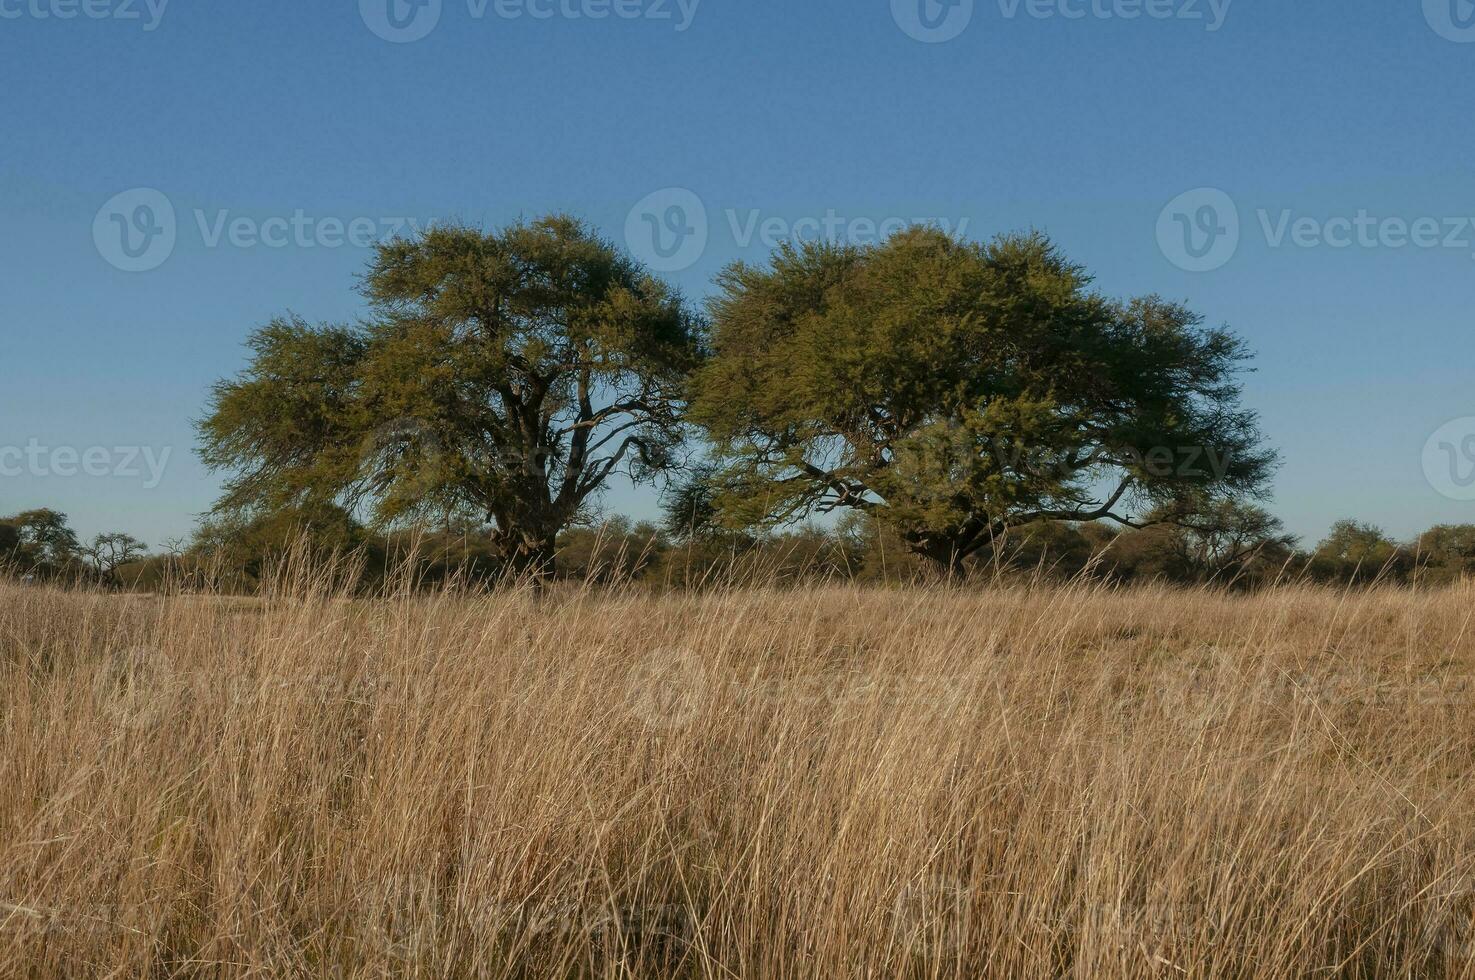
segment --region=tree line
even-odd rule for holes
[[[380,528],[431,521],[477,525],[504,565],[541,576],[556,572],[558,534],[583,522],[613,475],[662,484],[692,529],[757,534],[827,513],[863,514],[939,574],[959,576],[1014,529],[1038,523],[1107,521],[1128,529],[1205,520],[1223,504],[1262,495],[1276,455],[1262,446],[1254,415],[1240,406],[1244,343],[1179,304],[1154,296],[1117,301],[1092,290],[1090,277],[1041,234],[1008,235],[980,244],[917,226],[870,247],[815,243],[782,245],[763,266],[735,263],[718,276],[713,297],[700,309],[574,217],[555,215],[495,232],[448,226],[380,246],[361,283],[369,314],[354,324],[312,324],[287,316],[253,333],[247,370],[216,385],[200,431],[204,462],[228,476],[217,517],[250,520],[285,512],[340,507]]]
[[[120,583],[119,571],[143,560],[148,555],[148,545],[123,532],[101,533],[84,542],[71,527],[66,514],[47,508],[40,508],[0,518],[0,572],[32,578],[66,579],[111,585]]]
[[[919,225],[876,245],[783,244],[762,264],[735,263],[718,274],[710,300],[697,306],[578,219],[556,214],[494,231],[442,226],[379,245],[359,286],[368,308],[357,322],[314,324],[285,315],[250,333],[246,370],[215,385],[199,427],[201,459],[224,476],[224,490],[191,550],[229,556],[246,574],[288,533],[343,545],[376,542],[388,555],[408,533],[434,533],[486,567],[540,578],[558,575],[597,518],[600,496],[616,476],[662,489],[666,520],[634,554],[775,554],[775,542],[814,543],[816,558],[849,570],[881,567],[952,579],[1022,561],[1123,569],[1121,553],[1147,549],[1138,565],[1170,578],[1245,578],[1249,566],[1294,558],[1293,543],[1258,505],[1278,461],[1240,398],[1250,353],[1238,336],[1155,294],[1118,301],[1094,290],[1089,274],[1038,232],[973,242]],[[91,564],[111,578],[120,555],[95,550]],[[1338,526],[1351,541],[1371,529]]]
[[[1313,547],[1303,550],[1274,517],[1259,508],[1238,506],[1211,531],[1167,523],[1143,529],[1116,528],[1107,523],[1041,523],[1020,528],[974,562],[974,573],[998,579],[1095,580],[1117,583],[1162,582],[1246,590],[1287,583],[1440,585],[1475,575],[1475,525],[1440,525],[1402,543],[1371,524],[1341,520]],[[246,525],[205,521],[191,541],[168,541],[154,553],[130,535],[99,535],[128,542],[119,546],[80,542],[62,513],[42,509],[0,518],[0,573],[40,581],[80,582],[141,591],[186,590],[252,592],[276,569],[296,557],[318,562],[353,555],[361,586],[372,589],[411,562],[419,579],[429,585],[456,576],[498,581],[507,570],[494,546],[473,525],[381,532],[357,522],[344,511],[281,514]],[[760,535],[711,529],[696,533],[669,511],[664,521],[634,521],[618,515],[562,532],[557,543],[558,576],[577,582],[687,588],[730,582],[841,581],[868,584],[902,584],[936,579],[935,571],[894,531],[862,514],[824,525],[809,524]]]

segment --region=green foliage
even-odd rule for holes
[[[1421,571],[1425,581],[1436,582],[1452,581],[1464,577],[1475,576],[1475,525],[1442,525],[1432,528],[1419,537],[1415,547],[1421,562]]]
[[[1084,573],[1119,536],[1102,525],[1081,526],[1064,522],[1043,521],[1011,529],[997,545],[997,562],[1007,567],[1044,573],[1051,577],[1070,577]],[[1151,532],[1142,532],[1142,537]]]
[[[697,375],[692,416],[710,433],[724,466],[713,478],[715,506],[730,527],[756,526],[843,507],[869,511],[919,554],[950,571],[1013,527],[1045,521],[1111,520],[1128,525],[1192,514],[1221,501],[1258,493],[1273,465],[1273,455],[1261,448],[1254,415],[1240,408],[1236,373],[1248,354],[1240,341],[1226,331],[1202,329],[1199,315],[1153,296],[1119,303],[1089,292],[1089,278],[1040,235],[1004,237],[988,244],[961,242],[930,228],[915,228],[871,249],[814,244],[781,248],[767,267],[733,265],[719,277],[720,294],[711,302],[713,358]]]
[[[631,581],[647,573],[670,544],[658,527],[648,522],[632,523],[626,518],[617,516],[594,525],[569,529],[560,535],[558,545],[558,567],[562,576],[579,581],[611,584]]]
[[[1216,500],[1194,514],[1170,517],[1133,537],[1140,555],[1137,566],[1140,573],[1167,580],[1236,584],[1244,581],[1274,576],[1290,568],[1297,539],[1286,533],[1280,520],[1259,507],[1233,500]]]
[[[147,545],[128,534],[116,532],[99,534],[85,544],[81,543],[70,525],[66,514],[42,507],[0,519],[0,570],[46,579],[63,579],[118,585],[117,571],[124,566],[136,562],[146,554]]]
[[[1337,522],[1317,547],[1311,559],[1310,568],[1313,575],[1324,580],[1362,582],[1372,581],[1380,578],[1399,579],[1406,574],[1411,563],[1408,555],[1377,526],[1349,519]]]
[[[313,327],[296,320],[276,321],[252,337],[253,361],[242,376],[216,385],[208,416],[200,425],[203,458],[210,467],[234,472],[217,512],[258,515],[285,509],[337,505],[383,526],[426,520],[470,519],[490,524],[496,549],[517,568],[551,566],[556,533],[576,522],[613,473],[620,469],[640,481],[669,468],[683,433],[680,412],[687,374],[699,355],[699,330],[679,296],[572,218],[554,216],[489,234],[466,228],[442,228],[381,246],[362,285],[373,314],[361,325]]]
[[[672,538],[679,541],[720,539],[730,533],[720,527],[716,485],[717,468],[709,464],[702,464],[693,468],[670,486],[662,499],[662,530]]]
[[[335,554],[345,554],[368,545],[369,539],[361,525],[346,510],[330,503],[285,507],[253,514],[226,512],[206,521],[198,530],[190,552],[197,558],[204,559],[219,572],[241,575],[254,582],[294,552],[313,560],[324,560]]]
[[[75,533],[71,528],[66,514],[43,508],[23,512],[0,520],[0,564],[4,564],[24,573],[48,576],[60,575],[69,570],[79,556],[80,545]]]
[[[370,347],[366,336],[353,328],[338,326],[313,327],[298,318],[278,319],[252,334],[247,343],[253,354],[246,371],[235,380],[218,382],[213,388],[210,415],[199,424],[203,460],[213,468],[238,470],[216,510],[221,513],[256,514],[326,506],[359,476],[357,375]]]

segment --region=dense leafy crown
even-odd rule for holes
[[[449,227],[381,246],[362,286],[373,314],[357,326],[310,326],[295,318],[276,321],[252,336],[253,360],[244,375],[216,386],[211,414],[201,423],[206,463],[238,472],[221,504],[226,510],[308,507],[339,500],[385,521],[431,513],[482,515],[515,544],[544,547],[619,467],[639,478],[665,466],[680,435],[679,406],[699,338],[680,298],[619,251],[571,218],[551,217],[493,234]]]
[[[1240,409],[1235,370],[1247,354],[1240,341],[1225,331],[1201,329],[1198,315],[1155,297],[1116,303],[1089,290],[1089,278],[1040,235],[1004,237],[986,245],[959,241],[931,228],[915,228],[869,249],[818,244],[781,248],[767,268],[737,264],[722,274],[711,308],[714,356],[698,377],[693,416],[709,430],[724,461],[718,504],[729,522],[749,524],[839,507],[865,508],[903,532],[920,548],[943,547],[954,557],[970,553],[1009,526],[1043,519],[1139,521],[1135,514],[1168,515],[1258,488],[1273,461],[1258,445],[1254,416]]]

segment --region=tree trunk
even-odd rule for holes
[[[501,550],[509,572],[519,578],[526,576],[539,583],[552,579],[556,570],[556,532],[547,531],[536,533],[510,533],[502,541]]]
[[[929,569],[944,581],[951,582],[961,581],[969,575],[965,562],[966,556],[954,540],[946,539],[931,539],[909,538],[908,544],[912,553],[923,559]]]

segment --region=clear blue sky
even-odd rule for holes
[[[0,476],[0,513],[49,504],[69,512],[79,530],[128,529],[151,543],[189,530],[214,497],[217,482],[195,460],[193,428],[212,381],[242,368],[247,331],[286,310],[316,321],[350,319],[361,309],[353,284],[369,253],[330,221],[454,218],[492,225],[563,208],[623,241],[632,207],[665,188],[689,189],[708,213],[708,244],[670,277],[697,298],[725,262],[766,253],[753,216],[780,232],[805,219],[940,218],[976,237],[1035,226],[1048,232],[1112,294],[1162,292],[1241,332],[1259,353],[1247,396],[1284,459],[1272,506],[1294,531],[1314,541],[1334,519],[1356,515],[1405,536],[1437,522],[1475,520],[1475,504],[1436,491],[1425,476],[1426,440],[1449,420],[1475,416],[1475,135],[1470,119],[1475,59],[1468,0],[1223,0],[983,0],[973,6],[918,8],[919,0],[673,0],[447,0],[439,10],[400,5],[391,21],[381,0],[147,4],[146,0],[0,0],[0,219],[1,445],[44,453]],[[140,187],[159,192],[176,214],[173,250],[152,270],[128,273],[120,238],[159,229],[158,196],[112,198]],[[1228,226],[1223,200],[1241,220],[1238,248],[1196,260],[1180,246]],[[1382,221],[1437,220],[1439,245],[1419,248]],[[611,509],[650,514],[650,493],[616,490],[605,503]],[[170,452],[156,487],[144,455],[130,463],[118,446]],[[99,448],[89,474],[56,447]],[[1191,197],[1163,214],[1171,199],[1199,187],[1223,193]],[[284,248],[251,243],[256,233],[287,239]],[[1365,211],[1363,243],[1349,227]],[[837,233],[864,237],[864,220]]]

